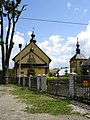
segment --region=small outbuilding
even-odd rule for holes
[[[87,60],[85,56],[84,55],[80,53],[80,49],[79,46],[80,46],[78,41],[78,37],[77,40],[76,49],[76,53],[70,60],[70,70],[71,74],[73,72],[80,74],[81,70],[81,67],[82,63],[86,61]]]

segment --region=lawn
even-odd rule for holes
[[[66,114],[70,114],[71,110],[71,108],[69,106],[69,102],[68,100],[64,100],[56,99],[50,97],[45,94],[43,94],[39,92],[34,90],[30,90],[30,88],[26,87],[17,86],[13,86],[14,88],[11,92],[13,93],[11,94],[17,95],[18,95],[18,96],[21,100],[27,104],[26,110],[24,110],[30,113],[48,113],[54,115]]]

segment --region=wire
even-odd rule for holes
[[[19,19],[30,20],[38,21],[45,22],[50,22],[57,23],[68,24],[81,25],[85,25],[85,26],[89,24],[83,23],[74,22],[64,21],[59,21],[55,20],[43,19],[31,18],[26,18],[22,17]]]

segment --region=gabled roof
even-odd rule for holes
[[[20,53],[24,51],[28,46],[29,48],[29,45],[33,42],[34,45],[46,56],[49,60],[50,63],[51,61],[51,59],[39,48],[36,44],[35,36],[34,31],[31,36],[32,37],[29,44],[26,46],[25,47],[22,51],[17,54],[12,60],[15,61],[15,59],[19,54],[20,56]],[[34,53],[34,54],[40,58],[40,56],[38,54]],[[29,52],[27,53],[25,54],[27,54],[31,53]],[[41,59],[44,61],[42,58]],[[24,57],[24,56],[23,55],[23,57]],[[21,59],[22,59],[22,58],[21,57]]]
[[[39,48],[35,43],[36,47],[37,47],[42,51],[44,55],[48,57],[48,58],[51,63],[51,59]],[[16,57],[21,53],[19,52],[12,60],[14,61]],[[21,52],[25,50],[24,49],[26,49],[26,47],[27,47],[31,44],[30,42]],[[27,53],[28,54],[31,52]],[[36,55],[35,52],[34,54]],[[38,56],[38,55],[37,54],[37,56]],[[42,58],[41,57],[41,59],[42,59]]]

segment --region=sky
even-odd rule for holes
[[[30,19],[19,19],[19,20],[16,26],[14,38],[14,46],[11,57],[10,62],[10,67],[11,69],[14,65],[12,59],[19,51],[18,44],[21,43],[22,43],[23,46],[22,49],[26,46],[25,45],[29,43],[31,36],[32,31],[34,30],[37,43],[36,44],[51,58],[50,69],[57,68],[65,67],[69,67],[70,66],[69,62],[71,57],[76,53],[76,50],[77,36],[80,46],[81,53],[87,58],[89,58],[90,56],[90,0],[22,0],[21,7],[23,4],[27,5],[26,8],[26,10],[22,13],[20,18],[28,18]],[[77,23],[84,23],[87,25],[73,24],[63,23],[51,22],[39,21],[35,20],[31,20],[30,18],[56,21],[70,22]]]

